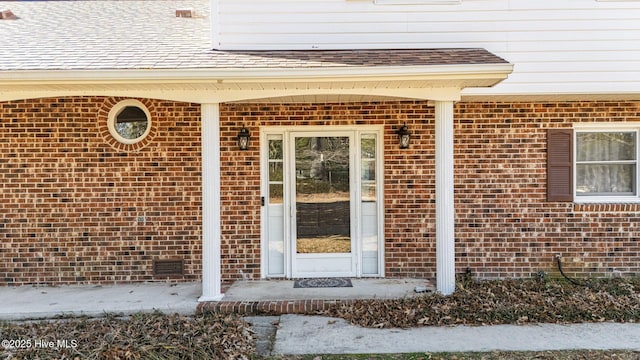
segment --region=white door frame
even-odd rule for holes
[[[283,184],[292,184],[293,163],[291,145],[293,134],[302,134],[306,136],[352,136],[350,151],[350,165],[353,169],[350,173],[353,191],[350,192],[352,217],[351,225],[352,237],[352,253],[355,270],[346,274],[326,274],[330,276],[384,277],[384,205],[383,182],[383,157],[384,127],[380,125],[360,125],[358,126],[285,126],[263,127],[260,132],[261,160],[261,193],[263,197],[264,205],[261,212],[261,270],[263,278],[283,277],[288,278],[304,276],[310,277],[315,275],[295,272],[292,234],[290,230],[294,225],[295,209],[291,209],[293,192],[290,188],[284,191],[283,205],[274,205],[284,214],[283,219],[279,220],[282,224],[269,224],[269,209],[275,207],[269,204],[269,183],[267,174],[269,166],[268,153],[268,138],[280,135],[283,142],[283,149],[286,153],[283,163]],[[376,226],[377,238],[377,252],[365,261],[377,263],[377,270],[363,272],[363,253],[361,221],[361,214],[362,206],[360,201],[361,183],[361,148],[359,141],[363,135],[376,137],[376,201],[374,205],[377,216]],[[273,261],[274,256],[273,245],[269,243],[269,236],[274,233],[281,234],[282,241],[278,243],[276,253],[282,252],[281,256],[284,265],[277,267],[283,271],[270,272],[269,261]],[[283,226],[281,232],[272,228]]]

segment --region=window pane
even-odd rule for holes
[[[576,189],[577,195],[636,195],[635,182],[636,164],[577,164],[577,185]]]
[[[362,200],[364,202],[375,202],[376,200],[376,186],[375,182],[363,182],[361,186]]]
[[[269,162],[269,180],[270,182],[277,181],[283,181],[283,163],[278,161],[276,162]]]
[[[362,160],[361,169],[361,176],[362,180],[375,180],[376,169],[376,165],[375,161],[367,160]]]
[[[283,159],[283,154],[282,145],[283,143],[281,139],[269,139],[269,158],[270,160],[277,159]]]
[[[296,202],[295,206],[296,240],[296,253],[350,253],[352,246],[351,226],[350,181],[350,139],[346,136],[322,137],[295,137]]]
[[[127,106],[119,112],[116,117],[114,126],[117,133],[124,138],[128,140],[132,140],[137,139],[143,136],[147,130],[149,123],[146,113],[141,109],[135,106]]]
[[[375,137],[363,137],[361,141],[361,146],[362,158],[365,159],[375,159],[376,155],[376,141]]]
[[[369,202],[376,202],[376,136],[371,134],[366,134],[361,137],[360,143],[361,141],[361,187],[362,201]]]
[[[283,202],[283,185],[281,184],[269,184],[269,204],[282,204]]]
[[[577,134],[577,161],[599,161],[636,160],[636,132],[585,132]]]

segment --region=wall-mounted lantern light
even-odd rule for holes
[[[409,148],[411,136],[411,134],[408,129],[405,122],[405,124],[396,131],[397,136],[398,134],[399,145],[401,149],[405,149]]]
[[[247,150],[249,146],[249,142],[250,136],[249,130],[245,128],[244,124],[243,126],[240,130],[237,136],[238,146],[240,150]]]

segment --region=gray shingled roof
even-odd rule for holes
[[[298,68],[364,66],[402,66],[468,64],[507,64],[504,60],[483,49],[358,50],[340,51],[320,50],[298,51],[217,51],[211,49],[210,33],[209,2],[205,0],[192,0],[170,1],[89,0],[85,1],[46,1],[0,2],[0,11],[9,9],[17,16],[18,20],[0,20],[0,38],[4,39],[2,54],[0,58],[0,71],[23,70],[95,70],[118,69],[177,69],[218,68]],[[195,18],[176,18],[175,10],[189,7],[195,10]]]

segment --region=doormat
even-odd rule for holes
[[[350,279],[346,278],[312,278],[306,279],[295,280],[294,284],[294,288],[324,288],[347,287],[353,287]]]

